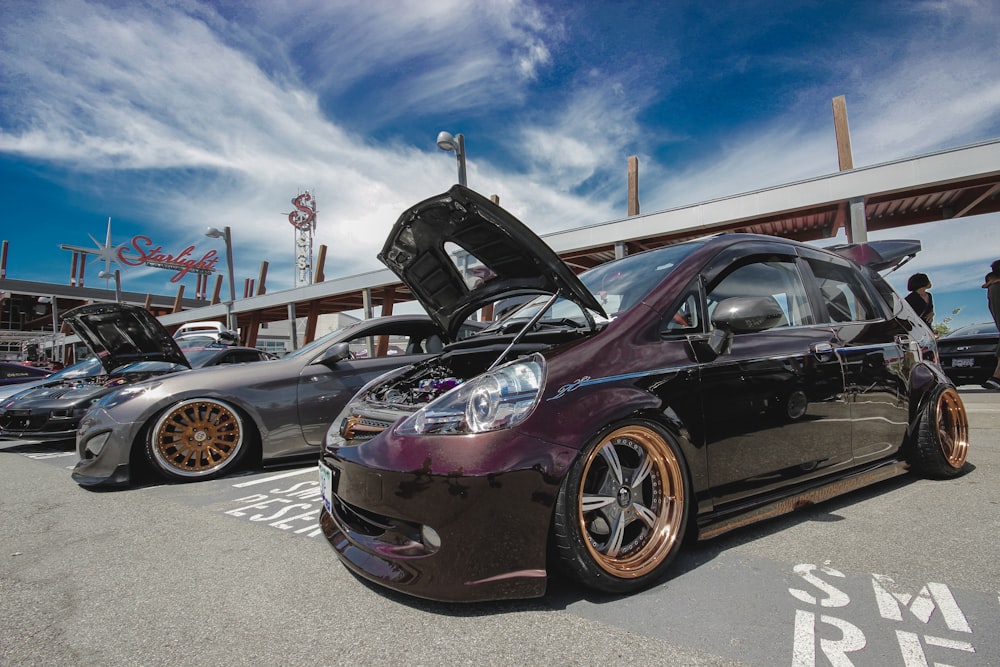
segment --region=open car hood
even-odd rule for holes
[[[189,363],[168,331],[144,308],[130,304],[100,303],[81,306],[65,313],[63,318],[101,362],[108,373],[122,365],[142,361],[164,361],[190,367]]]
[[[571,270],[552,249],[515,217],[485,197],[461,185],[455,185],[447,192],[422,201],[403,213],[393,227],[378,258],[404,282],[432,318],[453,341],[462,322],[478,309],[504,298],[529,294],[558,294],[604,316],[602,307]]]

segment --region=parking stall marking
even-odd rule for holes
[[[319,478],[295,482],[290,481],[265,493],[255,493],[235,499],[229,502],[241,504],[239,507],[223,511],[225,514],[256,523],[262,523],[277,529],[313,538],[321,536],[322,532],[318,524],[321,506]],[[272,483],[307,474],[317,475],[315,466],[234,484],[233,489]]]
[[[871,586],[879,620],[889,621],[898,649],[899,663],[904,667],[918,667],[983,664],[972,641],[973,629],[950,588],[946,584],[934,582],[923,584],[915,594],[898,585],[890,576],[871,573]],[[892,654],[888,646],[872,647],[862,627],[843,618],[852,602],[850,596],[831,582],[830,578],[845,579],[844,574],[826,565],[798,564],[792,570],[802,581],[816,589],[787,588],[789,594],[801,603],[827,609],[839,609],[836,615],[800,609],[795,609],[792,660],[792,667],[813,667],[827,664],[842,667],[866,663],[855,663],[850,655],[875,647],[877,655],[886,656]],[[924,625],[917,630],[895,627],[895,623],[913,623],[913,618]],[[870,636],[885,637],[885,624],[878,628],[868,627]],[[954,637],[939,637],[944,631],[961,634]],[[944,657],[948,662],[937,662],[936,657]],[[835,631],[824,630],[823,626],[831,626]],[[905,608],[911,615],[903,614]]]

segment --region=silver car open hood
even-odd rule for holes
[[[462,322],[478,309],[504,298],[528,294],[558,294],[604,316],[604,311],[596,299],[552,249],[515,217],[485,197],[461,185],[455,185],[447,192],[422,201],[403,213],[393,227],[378,258],[404,282],[428,313],[453,341]]]
[[[64,313],[63,319],[99,359],[109,373],[122,365],[142,361],[164,361],[191,367],[189,363],[174,340],[160,322],[144,308],[130,304],[100,303],[81,306]]]

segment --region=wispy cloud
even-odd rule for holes
[[[293,275],[275,262],[291,253],[292,235],[285,218],[294,194],[308,188],[318,196],[321,216],[316,241],[328,245],[328,277],[381,267],[374,258],[389,225],[406,206],[447,188],[455,179],[454,158],[432,147],[433,123],[420,149],[394,124],[453,118],[486,122],[492,134],[510,136],[503,153],[470,155],[469,183],[486,194],[499,194],[503,204],[540,233],[624,217],[626,157],[639,154],[642,207],[646,213],[833,172],[837,166],[829,99],[847,94],[856,165],[870,164],[952,145],[998,129],[1000,74],[981,63],[997,62],[998,17],[989,2],[910,4],[939,33],[888,44],[874,55],[875,41],[864,42],[856,56],[772,60],[783,72],[811,71],[810,81],[790,97],[787,112],[725,128],[724,134],[699,137],[698,156],[676,165],[662,148],[677,138],[669,118],[652,124],[649,111],[668,97],[707,81],[684,78],[682,62],[658,78],[642,67],[643,56],[604,63],[566,60],[571,39],[560,15],[529,1],[461,2],[380,2],[306,0],[210,6],[192,2],[109,5],[85,0],[42,1],[4,19],[0,29],[0,152],[52,164],[97,180],[102,171],[139,189],[130,204],[135,215],[176,235],[178,245],[202,241],[205,224],[232,226],[237,244],[238,275],[255,276],[259,261],[272,261],[269,286],[287,285]],[[540,85],[557,70],[564,76],[558,89]],[[669,58],[684,58],[683,50],[671,43]],[[985,43],[992,53],[971,54]],[[936,257],[950,257],[942,243]]]

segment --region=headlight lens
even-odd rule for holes
[[[487,432],[511,427],[525,420],[531,413],[537,403],[544,380],[544,364],[542,358],[537,355],[530,360],[514,362],[492,370],[453,389],[427,405],[404,421],[397,431],[402,434],[461,434]]]
[[[106,409],[110,409],[154,389],[160,385],[159,381],[127,385],[104,396],[94,403]]]

